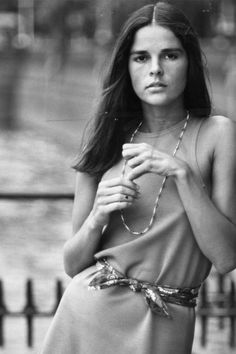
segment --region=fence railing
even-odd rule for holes
[[[235,329],[236,319],[236,308],[235,285],[232,280],[227,290],[225,290],[224,277],[219,275],[218,274],[217,288],[215,292],[209,291],[207,280],[203,285],[199,297],[199,304],[197,308],[197,315],[200,321],[201,325],[200,341],[202,346],[206,346],[208,340],[209,324],[209,319],[213,317],[219,319],[219,330],[225,327],[225,319],[229,319],[230,324],[229,327],[228,343],[229,347],[234,348],[236,345],[236,333]],[[63,293],[63,286],[61,281],[57,280],[56,282],[54,306],[50,311],[39,310],[36,304],[33,288],[33,279],[28,279],[26,283],[25,294],[25,306],[20,311],[11,311],[6,304],[4,290],[3,281],[0,280],[0,347],[4,346],[5,342],[4,337],[4,321],[6,317],[25,317],[26,321],[27,335],[27,346],[32,347],[34,343],[34,328],[33,324],[36,317],[51,317],[54,315]],[[73,193],[55,193],[51,192],[39,193],[24,192],[20,193],[16,193],[0,192],[0,200],[29,201],[41,199],[46,200],[58,200],[65,199],[72,200],[74,197]]]
[[[62,281],[58,280],[56,281],[55,304],[51,311],[42,311],[38,309],[35,303],[34,295],[33,290],[33,281],[29,278],[26,283],[26,295],[25,305],[23,309],[19,311],[11,311],[7,306],[5,300],[3,282],[4,281],[0,280],[0,347],[3,347],[5,343],[4,336],[4,319],[7,317],[13,317],[17,318],[21,317],[25,317],[26,321],[27,331],[27,345],[32,348],[34,340],[33,336],[34,332],[33,322],[35,317],[52,317],[54,314],[60,301],[63,291]],[[45,192],[8,192],[0,191],[0,200],[7,200],[19,202],[32,201],[37,200],[56,201],[65,199],[69,200],[73,200],[75,194],[66,192],[57,192],[57,193],[49,191]]]
[[[229,319],[228,334],[228,341],[229,347],[234,348],[236,345],[236,334],[235,330],[236,318],[236,304],[235,289],[235,285],[233,281],[230,282],[229,290],[225,292],[224,290],[212,293],[208,291],[208,282],[206,281],[202,286],[199,299],[199,305],[197,310],[197,314],[200,320],[201,325],[201,329],[200,340],[203,347],[207,345],[207,337],[209,330],[209,318],[218,318],[218,323],[219,329],[224,329],[225,325],[225,319]],[[222,280],[222,276],[219,276],[219,279]]]
[[[4,281],[0,280],[0,347],[3,347],[5,345],[4,332],[4,321],[6,317],[16,317],[14,318],[24,317],[26,321],[26,332],[27,334],[26,339],[28,347],[32,347],[34,343],[34,328],[33,324],[35,318],[40,317],[52,317],[55,313],[58,306],[63,293],[63,287],[61,279],[56,281],[55,294],[55,303],[51,310],[47,311],[39,310],[36,304],[35,299],[33,288],[33,284],[34,284],[32,279],[28,279],[26,283],[25,292],[25,298],[25,304],[22,310],[16,311],[12,311],[7,307],[5,299],[4,292],[3,282]]]
[[[199,298],[199,304],[197,310],[197,315],[201,324],[200,341],[202,346],[205,347],[208,341],[207,335],[209,331],[209,319],[214,317],[219,319],[219,329],[224,328],[224,319],[228,318],[230,322],[228,330],[228,346],[232,348],[236,346],[235,334],[236,312],[235,284],[231,281],[230,290],[221,294],[219,293],[212,293],[208,291],[208,283],[206,281],[201,290]],[[63,285],[61,280],[56,280],[55,287],[55,293],[54,304],[51,310],[47,311],[44,311],[38,308],[35,300],[34,289],[34,283],[32,279],[28,279],[25,286],[25,304],[21,310],[17,311],[11,311],[6,304],[4,290],[3,281],[0,280],[0,347],[5,346],[4,333],[4,321],[6,317],[16,317],[14,318],[24,317],[26,321],[26,340],[28,347],[33,347],[34,341],[34,320],[38,317],[52,317],[55,313],[63,293]]]
[[[16,201],[37,200],[41,199],[46,200],[57,200],[66,199],[73,200],[75,194],[66,192],[65,193],[61,192],[62,193],[46,192],[12,192],[14,193],[8,192],[0,192],[0,200],[11,200]]]

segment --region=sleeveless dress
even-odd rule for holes
[[[167,303],[171,318],[165,318],[153,313],[145,302],[142,294],[132,292],[128,287],[114,286],[100,290],[91,290],[87,288],[97,271],[95,263],[74,277],[65,292],[45,339],[41,354],[175,354],[191,354],[195,322],[195,309],[188,307]],[[109,223],[102,236],[99,250],[95,255],[95,261],[105,257],[114,268],[129,277],[151,282],[162,286],[167,285],[174,287],[198,287],[205,279],[211,270],[211,263],[203,254],[197,244],[187,216],[178,193],[175,182],[169,177],[162,195],[155,220],[151,229],[145,234],[141,236],[133,236],[125,228],[121,221],[119,212],[112,213]],[[136,231],[142,231],[148,224],[152,213],[155,200],[163,178],[153,174],[147,174],[135,180],[140,187],[141,197],[129,208],[124,211],[125,219],[130,228]],[[199,170],[196,155],[198,133],[203,120],[191,118],[179,150],[176,156],[184,160],[188,163],[196,177],[203,185],[203,179],[207,181],[208,177],[204,171]],[[138,143],[145,142],[154,146],[158,149],[172,154],[184,122],[180,122],[171,128],[163,131],[159,134],[138,132],[133,142]],[[110,179],[121,174],[123,161],[121,161],[104,174],[103,179]]]

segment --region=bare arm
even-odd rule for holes
[[[91,212],[96,194],[97,186],[96,179],[84,173],[77,173],[76,178],[75,196],[73,210],[72,221],[73,235],[74,237],[69,239],[64,246],[64,265],[66,273],[70,276],[73,276],[81,270],[93,263],[93,255],[99,242],[102,230],[102,227],[96,227],[91,219]],[[86,245],[86,251],[84,250]]]
[[[213,139],[214,151],[214,157],[212,169],[212,194],[210,199],[199,183],[193,176],[189,169],[183,171],[176,175],[175,179],[180,196],[185,208],[195,236],[198,243],[203,252],[211,261],[219,272],[224,273],[233,270],[236,266],[236,135],[235,124],[228,119],[219,117],[214,123],[208,126],[209,132],[204,133]]]
[[[197,242],[202,251],[211,261],[219,272],[224,273],[231,271],[236,267],[236,132],[234,123],[227,119],[222,117],[212,121],[213,125],[209,127],[208,138],[212,140],[212,144],[214,148],[213,181],[211,198],[207,195],[199,181],[196,179],[188,165],[183,161],[161,152],[151,149],[145,144],[133,144],[133,149],[130,143],[125,145],[123,154],[132,169],[129,178],[134,179],[143,174],[150,172],[165,176],[166,175],[171,176],[175,180],[180,197],[184,206],[190,222]]]
[[[98,249],[99,244],[102,234],[103,227],[109,222],[109,216],[112,211],[125,208],[131,205],[133,201],[138,196],[137,185],[130,181],[118,178],[105,181],[98,184],[95,178],[85,173],[78,172],[76,178],[75,198],[74,203],[72,219],[73,227],[73,237],[68,240],[64,247],[64,265],[66,273],[72,277],[87,267],[94,263],[94,255]]]

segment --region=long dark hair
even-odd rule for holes
[[[76,170],[94,175],[98,177],[100,176],[120,159],[122,146],[129,131],[134,122],[140,121],[142,117],[142,110],[140,100],[136,95],[132,87],[128,69],[129,54],[134,40],[135,33],[141,28],[151,24],[153,19],[154,7],[155,6],[155,21],[158,25],[163,26],[171,30],[180,41],[187,54],[188,60],[188,70],[186,87],[184,93],[184,107],[193,115],[199,117],[209,117],[211,110],[211,104],[205,79],[202,55],[197,35],[188,20],[182,12],[168,3],[158,2],[156,5],[146,5],[133,13],[124,25],[114,47],[107,73],[103,84],[101,97],[95,117],[93,127],[87,140],[82,153],[77,163],[73,166]]]

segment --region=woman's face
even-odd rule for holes
[[[157,25],[149,25],[138,30],[135,35],[133,44],[131,48],[129,60],[129,71],[133,88],[136,94],[144,104],[162,107],[179,101],[183,102],[183,94],[186,84],[188,62],[186,53],[179,40],[172,31],[164,27]]]

